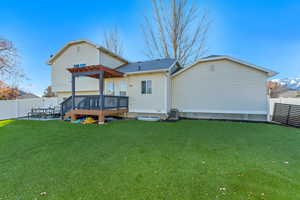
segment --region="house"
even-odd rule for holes
[[[272,94],[271,98],[300,98],[300,91],[296,90],[286,90],[288,89],[284,90],[272,91],[272,93],[270,94]]]
[[[273,98],[300,98],[300,82],[299,78],[294,78],[296,79],[277,79],[269,81],[268,82],[268,87],[270,91],[270,97]]]
[[[32,93],[23,91],[24,90],[19,90],[19,97],[18,95],[17,99],[27,99],[40,98],[40,97]]]
[[[206,57],[187,67],[182,68],[176,59],[167,58],[141,62],[131,62],[112,52],[87,40],[79,40],[68,43],[47,62],[52,68],[52,87],[57,96],[67,98],[64,108],[66,114],[74,109],[78,115],[80,108],[87,108],[86,106],[103,109],[108,102],[120,105],[121,100],[126,108],[121,111],[129,117],[152,115],[167,118],[172,108],[178,109],[180,116],[191,118],[211,118],[257,120],[262,121],[267,120],[268,110],[268,98],[267,79],[278,73],[228,56],[212,56]],[[90,110],[80,114],[91,113]],[[113,108],[111,105],[106,108]]]

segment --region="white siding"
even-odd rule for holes
[[[100,64],[101,64],[107,67],[113,68],[113,69],[125,63],[105,53],[101,52],[100,55]]]
[[[115,87],[115,95],[120,95],[120,82],[125,79],[127,86],[127,96],[129,96],[129,112],[134,113],[159,113],[166,114],[169,110],[171,106],[168,104],[171,99],[169,93],[170,95],[170,89],[168,88],[168,80],[170,80],[165,73],[149,73],[147,74],[138,74],[125,76],[124,78],[111,78],[105,79],[105,85],[104,89],[105,94],[109,94],[108,91],[108,86],[107,88],[109,82],[113,82]],[[141,80],[152,80],[152,94],[141,94]],[[99,95],[98,91],[76,91],[76,94],[90,95],[94,94]],[[71,95],[71,92],[63,92],[58,95],[62,97],[67,97]]]
[[[100,54],[98,49],[94,46],[90,44],[86,43],[79,43],[81,44],[72,45],[65,50],[54,62],[52,66],[52,86],[54,92],[67,92],[71,91],[71,73],[66,69],[73,67],[74,64],[78,64],[95,65],[100,63],[108,67],[114,68],[124,63],[102,52]],[[98,91],[98,80],[93,78],[85,77],[81,77],[76,79],[76,91]]]
[[[220,61],[215,61],[200,63],[174,77],[172,81],[172,107],[178,109],[182,112],[218,113],[249,114],[267,114],[268,109],[267,98],[267,90],[266,83],[267,77],[266,73],[253,69],[237,63],[225,60]]]
[[[170,76],[171,75],[166,75],[165,82],[166,80],[166,86],[165,90],[166,89],[165,93],[166,103],[165,101],[166,105],[166,112],[169,113],[172,107],[172,80]]]
[[[129,106],[129,112],[152,113],[165,113],[167,112],[166,101],[166,81],[167,77],[166,77],[165,73],[155,73],[151,74],[146,74],[127,76],[128,84]],[[151,80],[152,82],[152,94],[141,94],[141,81],[143,81],[144,80]]]

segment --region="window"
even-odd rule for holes
[[[123,81],[120,81],[120,88],[119,95],[122,96],[126,96],[127,94],[127,84],[125,80],[121,80]]]
[[[85,67],[87,65],[85,64],[74,64],[73,66],[74,68]]]
[[[115,91],[114,82],[108,82],[107,89],[108,94],[110,95],[114,95]]]
[[[127,96],[126,91],[120,91],[119,94],[121,96],[126,96],[126,94]]]
[[[152,81],[150,80],[145,80],[147,81],[142,81],[141,84],[141,93],[144,94],[152,94]]]

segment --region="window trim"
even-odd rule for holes
[[[120,80],[119,85],[119,95],[122,96],[126,96],[127,94],[127,84],[126,80]],[[123,93],[125,94],[120,94]]]
[[[107,84],[107,93],[110,95],[115,95],[115,85],[114,81],[109,81]],[[109,89],[111,89],[110,86],[112,86],[112,90]]]
[[[141,94],[145,95],[148,94],[152,94],[152,80],[142,80],[141,83]]]

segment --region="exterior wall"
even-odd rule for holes
[[[121,65],[125,63],[105,53],[101,52],[99,56],[100,56],[100,64],[101,64],[108,67],[113,68],[113,69],[120,66]]]
[[[165,82],[166,80],[166,89],[165,93],[166,99],[166,103],[165,101],[166,105],[167,113],[169,113],[172,108],[172,80],[170,75],[168,74],[166,77]]]
[[[76,91],[76,95],[99,95],[99,91],[93,90],[95,91]],[[58,97],[67,98],[71,96],[71,92],[58,92],[56,93]]]
[[[128,113],[127,113],[125,117],[128,118],[135,119],[133,118],[144,117],[158,117],[162,120],[166,120],[168,117],[169,116],[165,113],[150,113],[134,112],[130,112]]]
[[[183,118],[196,119],[213,119],[232,120],[236,120],[255,121],[266,121],[268,120],[268,116],[264,114],[239,114],[221,113],[211,113],[193,112],[180,112],[179,116]]]
[[[111,78],[105,79],[105,85],[104,90],[105,94],[111,95],[108,91],[108,83],[113,82],[115,87],[115,91],[114,95],[120,95],[120,82],[125,80],[127,87],[127,96],[129,96],[129,116],[132,117],[140,115],[153,114],[163,114],[164,117],[172,106],[167,102],[171,100],[168,86],[168,81],[170,86],[171,84],[170,80],[166,73],[148,73],[146,74],[137,74],[125,76],[124,78]],[[152,94],[141,94],[141,80],[152,80]],[[77,95],[99,95],[98,89],[97,89],[93,91],[76,91]],[[71,92],[58,92],[58,97],[67,97],[71,96]]]
[[[125,81],[127,86],[126,96],[128,96],[128,78],[126,77],[122,77],[124,78],[111,78],[105,79],[104,93],[107,95],[114,95],[118,96],[120,95],[121,87],[120,88],[121,81]],[[113,83],[114,85],[114,94],[110,93],[109,90],[108,85],[109,83]]]
[[[181,73],[174,77],[172,81],[172,107],[178,109],[182,114],[186,116],[184,113],[199,113],[198,118],[240,118],[244,119],[248,118],[252,120],[250,115],[263,115],[264,120],[268,112],[267,93],[267,74],[264,73],[237,63],[225,60],[220,61],[215,61],[200,63]],[[211,115],[220,113],[225,115]],[[261,120],[261,116],[257,117]],[[238,115],[243,114],[243,116]]]
[[[125,80],[126,84],[127,82],[127,78],[107,78],[109,79],[105,79],[104,94],[111,95],[112,95],[108,90],[108,83],[113,82],[115,86],[115,94],[113,95],[120,95],[120,84],[121,80]],[[87,91],[77,91],[76,89],[76,95],[99,95],[99,90],[97,87],[95,90]],[[58,92],[56,93],[58,97],[70,97],[72,95],[71,91],[66,91],[68,92]],[[98,82],[100,80],[96,79],[95,79],[97,82],[96,84],[98,88],[99,83]]]
[[[94,46],[90,44],[86,43],[79,43],[81,44],[72,45],[63,52],[54,62],[52,66],[52,85],[53,91],[58,93],[71,91],[71,73],[66,68],[72,68],[74,64],[78,64],[95,65],[100,63],[108,67],[114,68],[124,63],[112,57],[107,54],[101,52],[101,55],[98,49]],[[93,78],[85,77],[79,77],[76,81],[76,91],[94,91],[98,90],[98,80]]]
[[[127,76],[128,87],[129,103],[129,112],[138,113],[167,113],[166,100],[166,81],[167,77],[165,73],[155,73],[151,74],[138,74]],[[141,80],[152,80],[152,94],[141,94]]]

